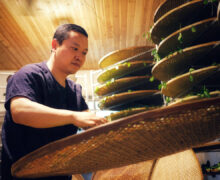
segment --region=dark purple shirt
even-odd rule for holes
[[[73,125],[67,125],[58,127],[50,128],[34,128],[22,125],[17,124],[13,122],[10,110],[10,100],[14,97],[20,96],[25,97],[35,102],[54,108],[60,109],[64,109],[76,111],[80,111],[87,110],[88,107],[81,93],[81,86],[68,79],[66,81],[66,87],[61,86],[55,79],[47,67],[46,62],[42,62],[42,63],[26,65],[16,73],[10,78],[7,86],[6,95],[6,104],[5,102],[6,113],[4,123],[2,129],[2,142],[3,146],[2,157],[2,170],[3,178],[5,177],[7,180],[16,179],[11,177],[10,170],[11,164],[23,156],[33,151],[38,148],[51,142],[74,134],[76,133],[78,128]],[[50,178],[43,178],[46,179],[61,180],[72,179],[67,177],[54,177]]]

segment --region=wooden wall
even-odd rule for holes
[[[83,69],[91,70],[98,69],[98,62],[102,56],[112,51],[133,46],[152,44],[144,38],[143,34],[148,31],[153,23],[153,16],[157,6],[164,0],[0,0],[0,70],[17,70],[24,65],[30,63],[39,62],[47,59],[50,54],[51,42],[54,31],[58,25],[65,23],[74,23],[83,26],[87,31],[89,35],[89,51],[86,62]]]

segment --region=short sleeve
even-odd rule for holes
[[[7,85],[6,92],[6,99],[5,106],[6,110],[9,110],[10,106],[10,100],[14,97],[19,97],[17,96],[25,97],[33,101],[38,102],[39,98],[39,89],[40,89],[38,85],[39,78],[36,77],[36,74],[31,67],[27,66],[25,66],[11,77]]]

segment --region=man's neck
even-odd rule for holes
[[[60,72],[58,68],[56,68],[56,66],[54,62],[53,56],[51,56],[49,60],[46,62],[48,63],[46,63],[49,69],[56,80],[60,85],[64,87],[66,86],[65,82],[67,75],[61,72]]]

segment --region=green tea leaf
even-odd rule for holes
[[[153,76],[148,80],[151,82],[155,81],[154,80],[154,76]]]
[[[193,82],[193,76],[191,74],[195,69],[194,68],[190,68],[189,71],[190,75],[189,78],[190,82]]]
[[[151,53],[152,56],[154,56],[157,52],[156,48],[155,50],[154,48]]]
[[[178,48],[178,53],[183,53],[183,49],[182,48]]]
[[[163,87],[165,90],[166,86],[166,82],[160,82],[162,83],[158,85],[158,89],[161,90]]]
[[[151,35],[150,31],[143,34],[144,39],[145,38],[150,41],[151,41]]]
[[[95,93],[97,93],[99,91],[99,87],[96,87],[95,89]]]
[[[101,104],[104,104],[106,102],[107,98],[106,96],[105,99],[104,97],[101,101]]]
[[[162,84],[159,84],[158,87],[159,90],[163,89],[162,88]]]
[[[171,98],[170,97],[166,97],[165,100],[167,104],[171,101]]]
[[[190,68],[189,71],[190,73],[194,71],[195,69],[194,68]]]
[[[178,41],[181,43],[183,43],[183,37],[181,31],[178,36]]]
[[[128,61],[127,66],[130,67],[131,65],[130,61],[129,63]]]
[[[106,86],[110,86],[113,82],[114,84],[115,79],[113,77],[112,79],[106,82]]]
[[[159,62],[161,59],[156,49],[154,49],[153,51],[152,49],[151,55],[154,56],[154,60],[157,62]]]
[[[202,92],[196,95],[200,96],[202,98],[209,98],[210,96],[209,91],[206,87],[205,85],[204,85],[201,91]]]
[[[162,87],[165,89],[167,85],[166,86],[166,82],[162,82]]]
[[[196,28],[193,26],[191,29],[191,30],[193,33],[196,32]]]

